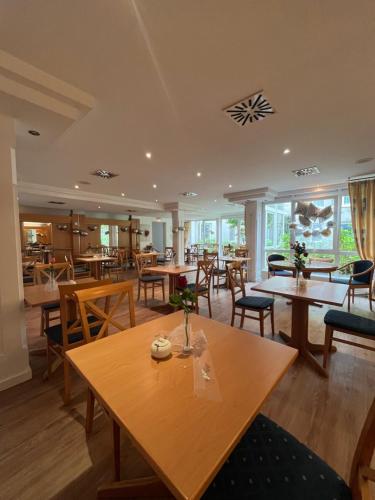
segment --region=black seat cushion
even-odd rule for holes
[[[89,272],[88,268],[87,268],[83,266],[75,266],[74,268],[74,272],[77,273],[85,273]]]
[[[185,286],[181,287],[177,286],[176,288],[181,291],[181,290],[185,290],[187,288],[191,290],[192,292],[197,293],[204,292],[208,290],[208,288],[204,286],[198,286],[198,288],[197,288],[195,283],[190,283]]]
[[[271,271],[274,276],[280,276],[289,277],[293,277],[293,272],[285,270],[273,270]]]
[[[58,344],[63,345],[63,340],[62,327],[61,322],[60,324],[54,325],[50,327],[45,329],[45,333],[48,339]],[[83,340],[83,332],[77,332],[69,335],[68,343],[72,344]],[[100,332],[101,325],[90,328],[90,336],[95,337]],[[91,316],[88,317],[88,322],[91,323],[98,321],[97,317]],[[69,327],[73,322],[68,322]]]
[[[375,337],[375,320],[374,320],[350,313],[344,311],[334,310],[329,310],[324,317],[324,321],[327,325],[352,331],[352,332]]]
[[[224,269],[214,268],[213,270],[213,274],[216,275],[224,275],[228,272]]]
[[[341,477],[315,454],[290,434],[271,420],[259,413],[251,426],[232,453],[202,497],[202,500],[327,500],[348,500],[352,498],[350,490]]]
[[[34,281],[33,277],[32,276],[24,275],[23,276],[23,283],[33,283]]]
[[[274,303],[274,299],[265,297],[255,296],[246,296],[236,300],[235,305],[238,306],[246,308],[257,309],[265,309],[270,306]]]
[[[345,276],[346,275],[342,276],[332,276],[331,281],[331,282],[336,283],[344,284],[348,285],[350,280],[350,276],[349,275]],[[351,284],[356,285],[367,285],[364,282],[356,279],[351,280]]]
[[[43,310],[47,310],[45,311],[59,309],[60,307],[60,303],[58,302],[53,302],[55,303],[46,304],[41,306]]]
[[[139,278],[139,280],[145,282],[150,282],[163,281],[164,279],[164,277],[159,275],[144,275]]]

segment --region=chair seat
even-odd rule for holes
[[[215,268],[213,270],[213,274],[216,275],[226,275],[227,271],[225,269],[221,269]]]
[[[55,310],[60,308],[60,303],[58,302],[53,302],[55,303],[46,304],[41,306],[42,309],[46,311],[48,311]]]
[[[352,496],[349,488],[341,477],[322,460],[290,434],[271,420],[264,416],[259,414],[232,453],[202,497],[202,500],[310,500],[350,500]]]
[[[276,276],[293,277],[293,272],[285,270],[276,270],[272,271],[272,273],[275,277]]]
[[[346,275],[348,276],[332,276],[331,281],[331,282],[335,283],[346,284],[348,285],[350,280],[350,275]],[[351,283],[353,285],[362,285],[366,286],[367,285],[364,281],[360,281],[355,279],[353,279]]]
[[[23,283],[33,283],[34,281],[33,277],[31,276],[23,275]]]
[[[236,300],[235,305],[238,306],[246,308],[257,309],[265,309],[270,306],[274,303],[274,299],[265,297],[255,296],[246,296]]]
[[[204,292],[208,290],[208,288],[204,286],[199,286],[197,289],[195,283],[190,283],[183,287],[176,286],[177,290],[182,291],[186,289],[187,288],[191,290],[192,292],[196,293],[200,293]]]
[[[60,345],[63,345],[63,340],[62,327],[61,323],[56,325],[55,325],[45,329],[45,333],[49,340]],[[76,332],[76,333],[69,335],[68,343],[71,344],[82,341],[84,337],[82,332]],[[90,336],[95,337],[100,332],[101,324],[90,329]],[[94,323],[98,319],[93,316],[88,316],[88,323]],[[68,322],[69,327],[73,322]]]
[[[372,336],[375,338],[375,320],[359,316],[348,312],[336,310],[329,310],[324,317],[324,321],[327,325],[352,331],[355,333]]]
[[[82,266],[75,266],[74,268],[74,272],[77,273],[86,273],[90,271],[86,268],[87,267]]]
[[[159,282],[164,280],[164,277],[159,275],[144,275],[138,279],[143,282]]]

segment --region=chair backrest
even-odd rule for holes
[[[237,248],[235,251],[235,255],[236,257],[240,257],[247,258],[248,256],[248,249],[246,248]]]
[[[243,268],[240,262],[234,262],[227,265],[227,272],[229,288],[231,292],[232,296],[232,301],[234,305],[236,299],[236,295],[240,294],[241,298],[245,296],[245,285],[243,275]]]
[[[69,342],[73,336],[83,332],[77,301],[75,295],[75,291],[91,288],[98,287],[112,283],[111,279],[102,281],[97,281],[82,283],[78,283],[59,285],[60,303],[60,313],[62,329],[63,345],[64,350],[66,350],[73,345]],[[91,324],[91,328],[99,325],[99,323],[95,324]],[[81,343],[85,343],[84,339]],[[77,346],[76,342],[73,346]]]
[[[111,325],[120,332],[128,328],[114,316],[119,313],[119,307],[127,300],[128,304],[130,327],[135,326],[135,314],[133,292],[133,286],[130,280],[125,282],[115,283],[89,289],[80,290],[75,293],[78,303],[83,330],[85,338],[87,343],[93,340],[90,334],[90,329],[94,325],[88,321],[88,316],[94,316],[101,326],[96,338],[99,339],[108,334],[108,329]],[[100,299],[104,299],[104,307],[102,307],[95,302]],[[111,306],[112,297],[115,301]]]
[[[196,284],[196,291],[203,287],[208,289],[210,293],[210,286],[214,264],[214,260],[198,260],[197,265]]]
[[[375,474],[375,470],[371,468],[371,464],[375,448],[375,398],[374,398],[363,427],[361,432],[353,458],[349,485],[352,491],[353,499],[356,500],[370,500],[371,497],[370,492],[369,480],[371,477],[374,482]]]
[[[134,256],[136,267],[137,273],[139,278],[143,276],[144,274],[148,274],[147,267],[153,266],[157,265],[157,256],[155,255],[151,255],[151,256],[145,253],[137,253],[139,254],[134,254]]]
[[[173,247],[165,247],[165,258],[168,260],[173,260],[176,255],[176,252],[175,252]]]
[[[229,245],[224,245],[223,248],[223,255],[225,256],[229,256],[233,250],[233,246]]]
[[[43,264],[39,264],[35,267],[36,279],[37,283],[41,284],[45,278],[47,282],[50,282],[54,276],[55,281],[61,281],[65,279],[70,279],[71,270],[71,266],[69,262],[63,262],[65,263]]]
[[[267,257],[268,266],[268,270],[271,271],[272,271],[272,265],[270,265],[271,262],[281,260],[286,260],[286,257],[280,254],[272,254]]]
[[[360,276],[356,276],[354,279],[363,283],[364,284],[371,284],[372,282],[373,275],[374,271],[374,264],[372,261],[368,260],[360,260],[353,262],[353,274],[365,273]]]
[[[203,255],[203,260],[210,262],[212,262],[214,270],[215,268],[218,269],[219,267],[219,259],[218,252],[216,251],[208,252],[210,251],[204,250]]]

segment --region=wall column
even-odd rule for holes
[[[176,253],[176,262],[181,265],[184,264],[185,259],[184,238],[184,231],[173,232],[173,247]],[[175,229],[179,227],[184,227],[185,219],[185,215],[183,211],[179,210],[172,210],[172,228]]]
[[[262,202],[258,200],[245,201],[245,229],[246,239],[249,256],[252,260],[249,262],[248,269],[248,277],[249,281],[259,281],[261,277],[262,264],[261,247],[262,206]]]
[[[29,363],[24,313],[22,268],[17,193],[17,180],[15,158],[15,127],[13,119],[0,115],[0,222],[2,230],[2,240],[4,244],[2,248],[2,257],[0,261],[0,391],[30,379],[32,375]]]

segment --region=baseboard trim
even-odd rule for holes
[[[27,367],[24,371],[20,372],[2,380],[0,380],[0,391],[2,391],[24,382],[31,379],[32,377],[32,372],[30,367]]]

